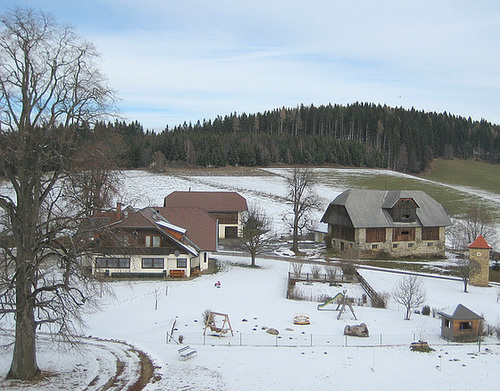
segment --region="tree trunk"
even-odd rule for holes
[[[256,266],[256,262],[255,261],[256,257],[256,253],[253,251],[251,251],[251,266],[254,267]]]
[[[10,369],[6,378],[25,380],[30,380],[37,376],[40,372],[37,364],[36,353],[36,340],[34,312],[33,302],[30,298],[31,289],[30,284],[31,279],[26,276],[26,271],[22,266],[18,269],[18,273],[25,275],[17,276],[16,285],[16,304],[17,308],[16,315],[16,333],[13,357]]]
[[[291,250],[296,254],[298,254],[300,251],[298,245],[298,236],[299,238],[298,223],[295,218],[294,223],[292,235],[292,246]]]

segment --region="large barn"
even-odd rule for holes
[[[397,257],[416,256],[444,256],[445,248],[445,227],[452,224],[442,205],[422,191],[412,191],[400,190],[396,191],[376,190],[347,190],[334,199],[329,205],[321,220],[328,225],[328,233],[325,238],[328,247],[339,252],[351,251],[359,255],[371,256],[382,255],[389,255]]]

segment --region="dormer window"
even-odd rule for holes
[[[145,238],[145,246],[148,247],[160,247],[160,236],[152,235],[146,235]]]
[[[416,211],[418,206],[413,199],[399,199],[399,201],[390,209],[388,211],[390,215],[394,222],[412,222],[416,221]]]

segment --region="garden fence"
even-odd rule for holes
[[[432,345],[443,345],[451,343],[437,335],[420,335],[416,333],[396,334],[373,334],[368,337],[357,337],[341,335],[328,335],[300,333],[302,334],[292,333],[275,335],[267,334],[263,330],[253,333],[246,333],[234,332],[233,337],[229,332],[221,337],[207,332],[205,336],[202,332],[194,332],[182,333],[173,335],[167,332],[166,341],[171,343],[172,339],[177,340],[180,334],[182,334],[183,343],[193,345],[234,346],[246,346],[303,347],[362,347],[385,346],[410,346],[411,343],[420,340],[425,341]],[[499,343],[497,341],[489,343]]]

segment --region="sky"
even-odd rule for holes
[[[253,113],[285,107],[365,102],[441,113],[445,111],[452,114],[500,124],[500,4],[497,0],[453,1],[427,0],[415,1],[397,0],[361,1],[317,0],[309,2],[290,0],[243,1],[225,0],[84,0],[1,0],[0,13],[17,6],[39,9],[54,15],[59,22],[72,25],[80,36],[94,43],[101,56],[101,68],[118,97],[119,116],[127,121],[139,121],[145,129],[160,130],[177,125],[234,113]]]

